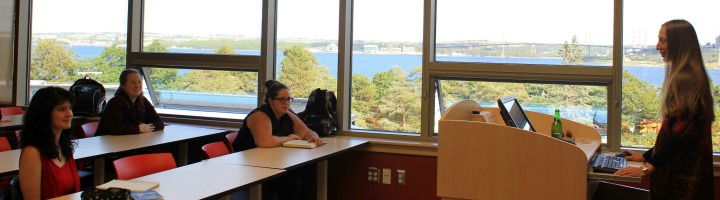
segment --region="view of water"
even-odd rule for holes
[[[422,60],[421,55],[400,55],[378,54],[365,54],[353,53],[353,64],[352,73],[362,74],[371,79],[375,73],[388,71],[392,66],[398,66],[409,73],[413,67],[417,67],[422,65]],[[512,58],[490,57],[460,56],[438,56],[436,60],[463,62],[509,63],[546,64],[561,64],[562,58]],[[639,78],[657,86],[661,86],[664,74],[664,67],[658,67],[624,66],[623,68]],[[337,73],[338,53],[314,52],[314,54],[320,64],[328,67],[332,76],[337,77]],[[78,55],[78,59],[82,59],[99,56],[105,47],[99,46],[72,46],[72,51]],[[169,52],[210,54],[214,51],[210,49],[192,49],[170,48]],[[720,80],[720,70],[712,69],[708,70],[710,78],[714,80]],[[236,54],[247,55],[259,55],[260,51],[236,51]],[[284,57],[282,52],[277,52],[277,65],[279,66],[280,62]],[[183,74],[192,70],[182,69],[178,73]],[[587,63],[587,65],[596,66],[601,64]],[[715,81],[714,85],[720,85],[720,81]],[[281,67],[276,67],[279,71]]]

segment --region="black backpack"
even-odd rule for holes
[[[320,137],[335,135],[338,129],[337,114],[337,99],[333,91],[325,90],[318,88],[311,92],[305,110],[296,115],[305,123],[307,127],[316,132]]]
[[[87,76],[83,79],[79,79],[68,89],[75,97],[75,102],[73,106],[73,111],[74,115],[78,116],[95,117],[99,117],[105,107],[106,103],[106,91],[102,84],[98,83],[97,81],[93,80]]]

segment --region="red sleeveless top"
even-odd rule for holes
[[[55,164],[52,160],[44,156],[41,156],[42,167],[41,174],[41,199],[48,199],[57,197],[77,192],[80,190],[80,182],[74,158],[72,157],[67,158],[64,166],[60,167]]]

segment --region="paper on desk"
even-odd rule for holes
[[[155,182],[140,181],[124,180],[118,180],[116,179],[104,184],[95,187],[98,189],[102,190],[106,190],[111,187],[128,189],[129,190],[133,192],[137,192],[149,190],[155,188],[159,186],[159,183]]]

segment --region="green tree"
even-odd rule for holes
[[[151,44],[146,47],[145,46],[144,52],[168,52],[168,50],[166,46],[162,44],[161,40],[158,39],[154,39]]]
[[[570,45],[566,40],[563,44],[560,53],[560,57],[564,59],[563,60],[562,64],[567,65],[578,65],[583,63],[583,54],[582,49],[580,49],[579,44],[575,35],[574,34]]]
[[[123,47],[118,47],[117,44],[113,44],[112,46],[105,48],[99,57],[92,58],[91,60],[93,71],[98,71],[103,73],[92,77],[96,80],[101,83],[112,83],[119,84],[119,76],[122,71],[126,68],[126,49]]]
[[[334,89],[337,80],[331,77],[327,67],[320,65],[315,56],[308,50],[300,46],[291,46],[283,51],[284,57],[279,66],[281,69],[278,80],[290,88],[295,96],[308,96],[313,89],[317,88],[329,88]]]
[[[377,73],[372,80],[377,90],[377,99],[379,103],[379,112],[375,115],[379,117],[371,127],[380,127],[384,130],[407,132],[420,132],[420,121],[419,117],[420,109],[420,90],[413,82],[419,76],[410,76],[398,66],[393,66],[389,71]],[[416,73],[421,70],[417,69],[413,70]]]
[[[41,39],[37,41],[38,45],[33,50],[31,60],[30,76],[32,80],[43,80],[51,82],[69,82],[80,77],[76,72],[76,55],[69,49],[65,48],[59,41],[51,40]]]
[[[351,101],[352,105],[351,109],[353,114],[356,116],[355,125],[360,127],[369,128],[369,124],[373,124],[373,120],[378,117],[373,114],[377,113],[378,108],[376,98],[376,92],[375,87],[369,79],[369,78],[363,75],[359,74],[353,74],[352,79],[352,92],[351,90],[352,97]],[[374,129],[377,127],[374,127],[370,129]]]
[[[150,75],[151,82],[153,85],[154,89],[158,90],[171,89],[177,89],[180,87],[176,83],[178,77],[177,75],[178,69],[156,68],[148,68],[147,71]],[[152,43],[145,48],[145,52],[169,52],[166,46],[162,44],[160,40],[154,39]]]
[[[626,70],[623,71],[622,90],[623,105],[622,108],[622,115],[623,133],[633,133],[630,129],[635,130],[640,130],[640,128],[644,123],[651,122],[658,122],[661,118],[659,110],[660,105],[658,93],[659,89],[653,85],[645,81],[639,79]]]
[[[226,44],[223,44],[219,49],[215,50],[214,54],[226,54],[231,55],[235,54],[235,51]]]

